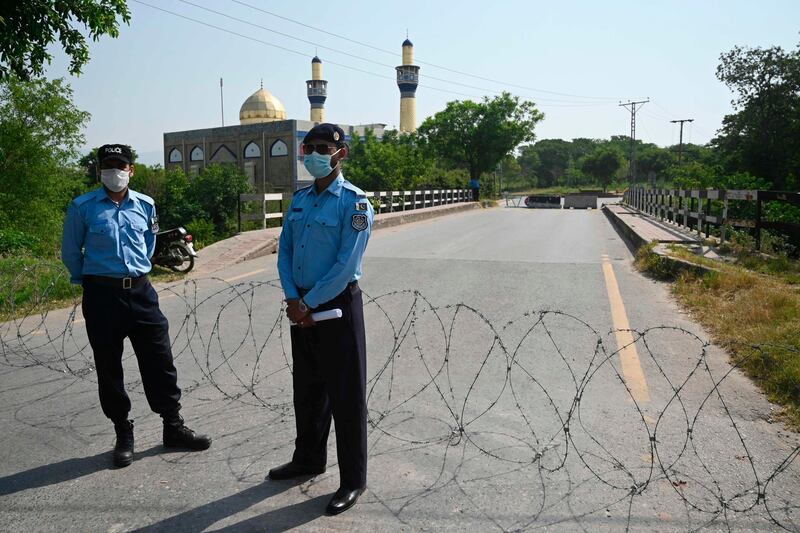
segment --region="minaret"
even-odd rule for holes
[[[396,67],[397,77],[397,84],[401,93],[400,110],[400,132],[411,132],[416,131],[416,105],[415,94],[418,84],[420,67],[413,65],[413,43],[407,38],[402,45],[402,65]]]
[[[316,55],[312,60],[312,79],[307,81],[307,94],[310,105],[310,121],[315,122],[325,122],[325,115],[324,104],[327,97],[327,80],[322,80],[322,62]]]

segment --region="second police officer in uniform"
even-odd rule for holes
[[[293,457],[289,463],[269,470],[269,479],[286,479],[319,474],[325,471],[331,417],[335,424],[340,485],[327,507],[328,514],[339,514],[354,505],[366,486],[367,455],[366,351],[362,296],[358,281],[362,274],[362,257],[368,242],[374,215],[373,208],[363,191],[346,181],[341,173],[340,163],[349,154],[343,130],[334,124],[322,123],[312,128],[303,139],[304,166],[315,179],[314,184],[295,192],[280,238],[278,262],[279,273],[287,305],[287,315],[294,324],[291,328],[294,401],[297,435]],[[314,323],[312,312],[341,309],[343,317]]]
[[[161,415],[163,422],[163,442],[165,446],[201,450],[210,447],[211,439],[187,429],[179,413],[181,392],[177,384],[177,373],[173,363],[167,319],[160,311],[157,294],[147,277],[151,269],[150,258],[154,251],[158,220],[153,199],[127,188],[134,171],[132,152],[127,145],[111,144],[97,149],[102,186],[75,199],[69,206],[62,239],[62,259],[70,273],[72,282],[83,285],[82,310],[95,361],[101,406],[104,413],[114,424],[117,439],[113,455],[114,464],[121,467],[131,464],[133,457],[133,423],[127,418],[132,405],[124,387],[122,360],[123,340],[128,337],[136,354],[146,398],[152,410]]]

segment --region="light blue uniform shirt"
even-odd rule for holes
[[[155,248],[155,235],[153,230],[158,231],[157,217],[153,199],[143,194],[130,190],[118,208],[104,190],[100,187],[73,200],[68,209],[62,240],[62,261],[70,272],[72,283],[81,284],[84,275],[96,275],[120,278],[146,275],[152,268],[150,260]]]
[[[358,280],[362,275],[362,258],[367,245],[374,217],[374,210],[363,191],[346,181],[341,174],[319,195],[314,186],[301,189],[295,193],[284,223],[279,244],[278,270],[286,299],[300,298],[299,288],[310,291],[302,298],[309,307],[314,308],[329,301],[343,292],[349,282]]]

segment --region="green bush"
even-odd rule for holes
[[[647,273],[655,279],[666,281],[672,281],[676,279],[679,274],[674,262],[669,260],[654,252],[654,248],[658,245],[658,241],[654,241],[642,246],[636,251],[635,264],[639,270]]]
[[[31,250],[37,247],[38,239],[21,231],[13,229],[0,229],[0,255],[8,254],[10,252],[14,252],[22,250]]]
[[[70,284],[70,274],[58,259],[43,259],[24,254],[12,257],[0,257],[0,320],[40,313],[55,306],[64,305],[81,294],[80,286]]]
[[[78,110],[71,101],[72,93],[70,86],[60,79],[56,80],[36,79],[25,82],[12,77],[0,81],[0,228],[11,233],[6,235],[5,245],[12,249],[28,248],[38,254],[51,255],[58,252],[64,214],[70,201],[85,190],[82,173],[73,167],[78,155],[78,147],[84,143],[82,129],[89,117],[88,113]],[[20,237],[21,232],[32,239]]]
[[[210,220],[203,218],[194,218],[185,226],[187,230],[192,236],[197,249],[207,246],[217,241],[219,238],[215,230],[214,223]]]

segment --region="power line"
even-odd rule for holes
[[[630,154],[629,177],[632,183],[636,181],[636,143],[635,145],[636,137],[636,111],[644,105],[644,104],[649,102],[649,99],[641,101],[630,101],[626,103],[619,103],[619,106],[627,108],[630,106],[629,110],[631,115],[631,133],[630,137],[631,141],[630,148]]]
[[[394,70],[394,66],[355,54],[302,38],[247,20],[236,17],[226,13],[203,6],[187,0],[177,0],[180,2],[222,17],[288,38],[294,40],[369,63],[382,67]],[[448,79],[425,74],[425,78],[444,83],[493,94],[501,94],[498,90],[467,84]],[[550,101],[573,105],[610,105],[606,103],[594,102],[577,102],[561,99],[528,96],[539,101]],[[481,78],[501,85],[503,84],[500,82],[486,78]],[[560,106],[549,105],[553,107],[566,107],[566,105]],[[247,6],[263,11],[252,6]]]
[[[147,3],[141,0],[132,0],[132,1],[171,15],[243,38],[305,57],[310,57],[306,53],[250,36],[185,15]],[[310,41],[294,37],[279,31],[275,30],[195,4],[186,0],[179,1],[241,23],[247,24],[316,46],[389,68],[395,68],[388,65],[355,55],[344,52]],[[394,81],[395,77],[379,74],[342,63],[326,60],[330,64],[373,76]],[[430,85],[423,82],[420,86],[436,91],[479,100],[480,96]],[[562,104],[536,104],[540,107],[581,107],[603,105],[610,105],[604,102],[573,102]],[[492,93],[499,95],[499,91],[473,86],[431,76],[427,76],[427,78]],[[564,102],[563,100],[551,99],[558,102]]]
[[[186,20],[249,40],[307,58],[308,54],[266,41],[225,28],[178,13],[147,3],[141,0],[131,0],[134,2]],[[379,74],[345,64],[332,61],[328,61],[330,64],[372,76],[395,81],[395,77]],[[478,96],[440,88],[428,85],[424,85],[426,88],[446,93],[455,94],[472,98],[478,98]]]
[[[611,97],[580,95],[547,90],[519,85],[492,79],[428,62],[417,59],[418,64],[441,69],[450,72],[498,84],[499,85],[560,96],[596,100],[616,101],[618,98]],[[240,0],[231,0],[232,2],[295,24],[365,47],[395,56],[397,51],[392,51],[367,43],[360,41],[314,26],[299,21],[247,3]]]
[[[680,119],[676,120],[670,120],[671,123],[680,123],[680,135],[678,155],[678,163],[680,166],[682,159],[683,137],[683,131],[684,123],[687,122],[692,123],[695,119]]]

